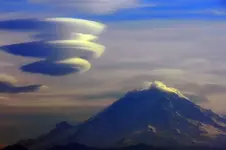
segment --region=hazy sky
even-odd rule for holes
[[[82,2],[78,0],[64,0],[64,4],[59,0],[0,0],[0,88],[0,144],[6,144],[14,142],[20,139],[34,137],[52,129],[57,122],[64,121],[68,121],[74,123],[80,122],[88,118],[104,108],[122,96],[127,91],[138,87],[145,81],[159,80],[184,92],[194,95],[200,96],[198,103],[203,106],[222,114],[226,114],[225,104],[226,106],[226,62],[225,58],[226,52],[226,45],[225,41],[226,37],[226,9],[225,11],[226,3],[222,0],[170,0],[118,0],[107,0],[105,3],[100,0],[89,0]],[[34,41],[34,36],[38,31],[28,29],[30,24],[26,23],[18,24],[14,22],[6,22],[10,20],[46,18],[47,17],[65,17],[87,19],[99,22],[105,24],[107,28],[99,35],[98,43],[104,45],[106,49],[100,58],[89,60],[92,65],[91,69],[83,73],[77,73],[75,72],[62,76],[49,75],[26,72],[19,67],[33,62],[40,61],[40,59],[17,56],[7,53],[3,50],[6,45],[9,45]],[[36,53],[36,47],[29,47],[29,49],[25,46],[27,50]]]

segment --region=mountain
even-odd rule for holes
[[[4,148],[3,150],[29,150],[21,145],[17,144],[16,144],[15,145],[11,145]]]
[[[134,145],[120,148],[108,148],[104,149],[98,148],[89,147],[81,144],[75,143],[70,143],[72,144],[62,145],[54,146],[50,148],[46,149],[47,150],[225,150],[225,148],[220,148],[202,147],[156,147],[143,144]],[[13,146],[9,146],[2,150],[28,150],[28,149],[20,145],[11,145]]]
[[[142,144],[131,146],[121,148],[117,149],[111,148],[107,149],[95,148],[86,146],[81,144],[75,143],[71,144],[67,144],[66,146],[55,146],[47,150],[160,150],[160,148],[156,148],[151,146],[149,146]]]
[[[186,145],[212,145],[216,146],[215,143],[226,136],[226,119],[209,110],[204,109],[194,103],[176,89],[168,87],[160,82],[156,81],[152,83],[146,83],[144,87],[129,92],[123,97],[107,108],[92,118],[85,122],[73,137],[70,138],[75,141],[93,147],[100,147],[125,146],[133,144],[146,143],[144,144],[159,146],[169,146],[181,144]],[[214,139],[220,139],[218,140],[212,140]]]
[[[179,148],[172,147],[174,148],[166,147],[158,147],[150,146],[143,144],[134,145],[120,148],[109,148],[105,149],[97,148],[88,147],[84,145],[76,143],[72,143],[74,144],[68,144],[64,146],[55,146],[47,150],[226,150],[224,149],[217,148],[203,147],[177,147]]]
[[[32,144],[28,145],[24,142],[23,145],[31,149],[35,149],[39,150],[56,145],[66,145],[69,143],[79,143],[90,147],[103,148],[117,148],[140,144],[151,145],[157,147],[179,147],[183,146],[187,147],[192,146],[196,146],[219,147],[226,142],[226,119],[210,110],[204,109],[197,105],[175,88],[168,87],[161,82],[156,81],[154,82],[148,82],[140,88],[131,91],[111,105],[99,113],[83,123],[77,126],[71,126],[67,129],[63,129],[54,134],[51,132],[35,140]]]
[[[55,128],[48,133],[40,136],[36,139],[32,139],[24,140],[19,141],[18,144],[19,144],[30,149],[41,150],[46,148],[51,147],[55,145],[66,144],[65,142],[64,144],[65,139],[66,139],[71,136],[76,132],[79,125],[73,125],[73,126],[64,121],[59,123],[57,123]]]

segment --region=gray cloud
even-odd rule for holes
[[[199,104],[201,103],[205,103],[209,101],[206,97],[202,95],[192,94],[184,94],[185,96],[189,98],[192,102]]]
[[[37,84],[21,86],[16,85],[17,81],[14,77],[7,75],[1,74],[0,77],[0,93],[15,93],[15,94],[19,93],[23,93],[34,92],[39,90],[44,87],[47,87],[42,85]]]
[[[218,69],[214,69],[206,71],[206,73],[210,73],[220,76],[225,76],[226,74],[226,69],[221,68],[223,69],[220,68]]]
[[[213,83],[200,84],[196,83],[192,83],[192,82],[190,83],[186,82],[188,83],[175,84],[175,88],[176,87],[182,90],[183,91],[187,91],[195,93],[202,96],[205,96],[217,94],[221,94],[226,92],[226,85]]]
[[[201,93],[208,95],[209,94],[214,94],[225,93],[226,91],[226,85],[214,84],[205,84],[207,85],[203,85],[203,87],[201,91]]]
[[[112,91],[110,92],[106,92],[95,94],[91,94],[80,96],[79,96],[76,98],[87,100],[93,100],[108,99],[112,99],[116,100],[120,98],[125,95],[126,91]]]
[[[43,85],[32,85],[20,86],[16,86],[6,82],[1,82],[0,80],[0,93],[25,93],[38,91],[42,86]]]
[[[1,62],[0,60],[0,67],[7,67],[14,66],[14,64],[6,62]]]

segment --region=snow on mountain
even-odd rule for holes
[[[69,143],[78,143],[93,147],[121,147],[139,144],[143,143],[144,144],[156,146],[173,146],[186,145],[184,146],[198,145],[219,146],[226,141],[226,119],[213,112],[210,110],[204,109],[195,104],[178,90],[174,88],[168,87],[161,82],[156,81],[154,82],[147,82],[139,88],[131,91],[111,105],[96,115],[78,126],[69,126],[65,123],[58,125],[56,129],[45,135],[37,139],[33,144],[30,145],[22,144],[34,150],[40,150],[45,147],[50,147],[53,145],[61,145]]]
[[[96,147],[109,147],[117,145],[123,146],[142,143],[154,145],[164,145],[181,144],[185,145],[198,144],[208,144],[211,139],[226,135],[226,119],[221,117],[210,110],[204,109],[192,102],[178,90],[173,88],[168,87],[161,82],[156,81],[147,83],[141,88],[129,92],[123,97],[107,108],[83,124],[76,134],[71,139],[86,145]],[[216,142],[215,141],[210,143],[212,144]]]
[[[145,83],[141,86],[144,87],[139,90],[157,89],[167,92],[176,94],[180,97],[182,97],[188,99],[187,97],[182,94],[179,90],[171,87],[168,87],[163,83],[159,81],[156,81],[152,82],[143,82]]]

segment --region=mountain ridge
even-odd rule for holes
[[[54,146],[50,148],[46,149],[47,150],[225,150],[225,148],[220,148],[202,147],[168,147],[156,147],[148,145],[143,144],[133,145],[121,148],[114,148],[102,149],[98,148],[88,147],[84,145],[76,143],[72,143],[62,146]],[[28,150],[28,149],[20,145],[10,145],[12,146],[8,146],[2,150]]]
[[[168,87],[161,82],[157,81],[146,83],[140,88],[128,92],[121,98],[105,109],[84,122],[77,126],[72,126],[62,123],[68,127],[52,137],[48,134],[44,136],[44,141],[38,141],[37,142],[28,146],[25,142],[23,145],[35,150],[39,150],[43,148],[48,148],[54,145],[66,145],[70,143],[77,143],[92,147],[101,148],[111,148],[113,147],[118,148],[133,145],[137,145],[141,143],[158,147],[163,146],[167,147],[180,145],[187,146],[205,146],[220,147],[226,140],[226,119],[211,111],[203,108],[195,104],[178,90],[174,88]]]
[[[210,126],[215,130],[215,127],[222,129],[222,133],[225,134],[225,127],[223,127],[217,123],[218,120],[223,121],[223,126],[225,126],[226,120],[218,115],[209,110],[204,109],[199,106],[194,104],[186,97],[177,90],[173,88],[170,88],[158,81],[149,83],[147,87],[129,92],[123,97],[114,103],[109,107],[96,116],[92,118],[85,123],[88,127],[83,127],[85,131],[79,131],[75,137],[76,141],[91,146],[98,147],[98,144],[104,145],[104,141],[108,138],[105,134],[110,134],[112,129],[118,128],[122,129],[118,129],[112,133],[114,135],[117,131],[127,135],[116,135],[119,136],[128,136],[128,133],[125,132],[129,127],[134,128],[127,132],[141,132],[141,127],[144,133],[150,132],[147,126],[151,125],[153,130],[162,130],[166,128],[171,130],[174,129],[178,132],[186,132],[186,134],[191,134],[195,130],[198,132],[191,136],[199,136],[200,133],[205,132],[206,128]],[[105,118],[102,120],[108,120],[104,123],[108,123],[108,128],[109,133],[105,133],[102,135],[99,133],[93,132],[99,129],[92,126],[98,123],[101,118]],[[90,136],[83,132],[89,132],[88,131],[89,128],[90,135],[95,135],[95,133],[98,138],[86,140]],[[180,120],[182,125],[178,126],[176,119]],[[193,124],[199,122],[197,121],[204,122],[198,126]],[[187,126],[189,125],[191,129],[187,130],[182,127]],[[204,131],[200,131],[199,126],[204,126]],[[116,143],[110,143],[106,147],[114,145]],[[129,119],[123,124],[125,118]],[[214,122],[211,117],[214,117],[216,118]],[[192,120],[186,120],[183,118],[189,118]],[[150,116],[158,116],[157,118],[150,117]],[[98,140],[102,136],[102,141]],[[208,114],[212,116],[207,118]],[[108,122],[110,122],[114,125],[110,125]],[[107,126],[101,128],[107,129]],[[96,126],[101,126],[102,123]],[[110,136],[111,139],[115,136]],[[191,144],[195,141],[190,141]],[[148,117],[147,114],[151,114]],[[196,120],[197,122],[191,122]],[[171,143],[174,141],[170,141],[170,145]],[[147,142],[146,144],[152,144]],[[142,110],[138,108],[139,106]],[[128,113],[125,115],[126,111]],[[129,116],[133,116],[132,118]]]

